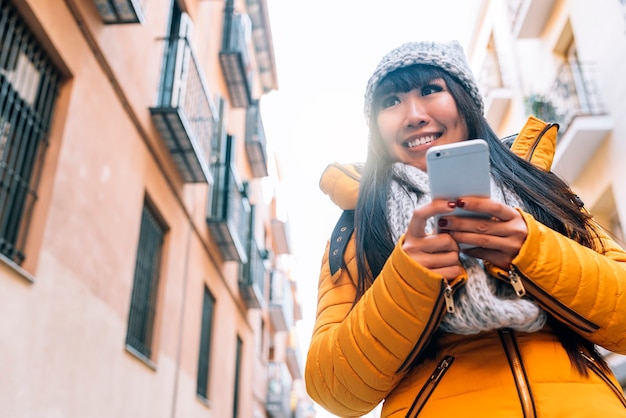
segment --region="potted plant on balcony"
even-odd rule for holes
[[[525,100],[526,109],[527,113],[531,114],[545,121],[550,122],[555,122],[558,118],[558,114],[555,107],[551,101],[544,95],[540,94],[533,94],[526,97]]]

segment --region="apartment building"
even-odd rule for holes
[[[582,0],[483,0],[469,52],[471,62],[485,97],[487,118],[502,137],[518,132],[530,113],[543,120],[558,123],[560,127],[553,170],[568,182],[595,217],[622,245],[626,245],[623,226],[626,221],[626,165],[622,162],[626,151],[626,80],[623,76],[626,72],[626,2],[622,0],[600,0],[591,2]],[[626,358],[606,351],[607,360],[622,384],[626,388]]]
[[[302,387],[302,362],[294,327],[300,316],[290,251],[288,220],[281,207],[279,164],[268,148],[260,111],[263,96],[278,86],[266,0],[0,0],[0,331],[0,416],[8,418],[213,417],[304,417],[308,403]]]

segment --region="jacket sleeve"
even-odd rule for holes
[[[401,248],[402,238],[377,278],[361,299],[353,305],[356,292],[356,274],[355,243],[352,239],[346,249],[346,267],[331,276],[328,263],[328,244],[323,260],[319,283],[316,320],[305,366],[305,379],[307,391],[313,400],[334,414],[345,417],[357,417],[366,414],[381,402],[403,377],[404,373],[398,371],[417,344],[435,310],[445,282],[442,276],[435,274],[415,263]]]
[[[602,252],[597,252],[570,239],[540,223],[530,215],[522,212],[529,229],[527,238],[519,253],[512,263],[521,273],[527,292],[537,299],[547,310],[592,342],[614,352],[626,354],[626,252],[606,235],[602,235],[598,246]]]

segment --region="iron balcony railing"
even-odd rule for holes
[[[278,331],[289,331],[294,323],[294,301],[290,283],[285,273],[280,270],[272,270],[270,277],[270,287],[269,310],[270,318],[274,327]]]
[[[292,380],[285,363],[281,361],[270,361],[268,364],[268,387],[266,405],[266,410],[270,418],[290,418],[292,415],[290,404]]]
[[[252,309],[261,309],[265,304],[265,277],[266,271],[264,263],[264,258],[258,246],[254,237],[250,237],[248,241],[248,253],[249,257],[247,262],[241,264],[240,268],[239,287],[241,293],[248,307]]]
[[[251,168],[252,176],[257,178],[268,176],[266,145],[266,138],[258,101],[255,100],[251,106],[247,108],[246,117],[246,124],[245,145],[246,151]]]
[[[165,38],[166,58],[164,80],[158,105],[150,109],[152,118],[170,153],[184,181],[190,183],[211,183],[211,175],[209,166],[211,142],[216,126],[216,112],[200,66],[187,37]]]
[[[601,101],[595,84],[592,77],[592,67],[588,65],[566,63],[561,67],[551,88],[545,94],[530,96],[526,100],[530,113],[547,122],[555,122],[559,124],[559,136],[566,132],[573,119],[579,116],[590,116],[605,115],[606,111]]]
[[[224,261],[238,261],[245,264],[249,259],[245,246],[246,240],[250,233],[250,221],[251,208],[242,184],[230,164],[217,163],[212,166],[213,179],[214,181],[212,190],[209,196],[207,223],[210,231],[221,252]]]
[[[104,24],[118,24],[141,23],[145,20],[141,4],[140,4],[139,0],[93,0]]]
[[[252,99],[252,71],[250,67],[250,60],[248,51],[247,38],[249,37],[250,27],[249,18],[245,15],[235,14],[231,7],[226,7],[223,34],[222,48],[219,54],[220,63],[222,68],[228,89],[232,107],[237,108],[246,107],[250,106]]]

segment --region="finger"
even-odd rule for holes
[[[486,213],[499,220],[506,221],[510,220],[518,214],[517,210],[502,203],[487,198],[475,197],[462,197],[455,202],[458,207],[468,211]]]
[[[462,270],[462,266],[459,258],[458,247],[454,241],[449,236],[448,239],[454,249],[453,251],[432,252],[422,251],[407,251],[411,258],[424,267],[432,271],[438,272],[446,277],[456,277]],[[422,241],[430,240],[436,236],[434,236],[418,240]]]
[[[455,202],[450,202],[443,200],[433,200],[431,203],[421,206],[414,210],[412,217],[407,228],[407,234],[417,237],[426,237],[425,228],[428,218],[438,215],[447,214],[452,212],[456,206]]]
[[[500,252],[512,255],[512,256],[518,253],[523,241],[524,240],[509,236],[505,236],[501,237],[493,235],[478,234],[467,232],[451,232],[450,234],[453,239],[459,243],[468,244],[472,246]]]
[[[463,250],[463,254],[464,253],[472,257],[484,260],[489,262],[495,266],[501,268],[505,270],[509,270],[514,257],[511,257],[509,254],[495,250],[492,250],[479,247]]]
[[[440,274],[447,280],[452,280],[464,273],[464,269],[459,265],[460,266],[453,266],[442,268],[432,269],[430,270],[434,272]]]
[[[458,241],[470,236],[481,235],[486,238],[491,237],[506,238],[515,241],[524,239],[527,233],[527,230],[523,221],[521,223],[514,220],[504,222],[492,219],[490,220],[486,219],[462,217],[448,217],[441,221],[445,223],[445,230],[448,232]]]
[[[475,245],[482,247],[496,249],[513,249],[517,252],[525,240],[528,234],[528,228],[524,220],[518,212],[515,217],[510,220],[505,222],[497,220],[489,220],[473,218],[451,217],[446,217],[446,229],[457,242],[462,242]]]
[[[458,252],[459,250],[457,242],[448,234],[435,234],[422,237],[416,237],[406,234],[403,245],[403,249],[414,258],[418,257],[425,253],[427,257],[431,257],[435,254],[444,253],[452,253],[454,258],[458,258]]]

